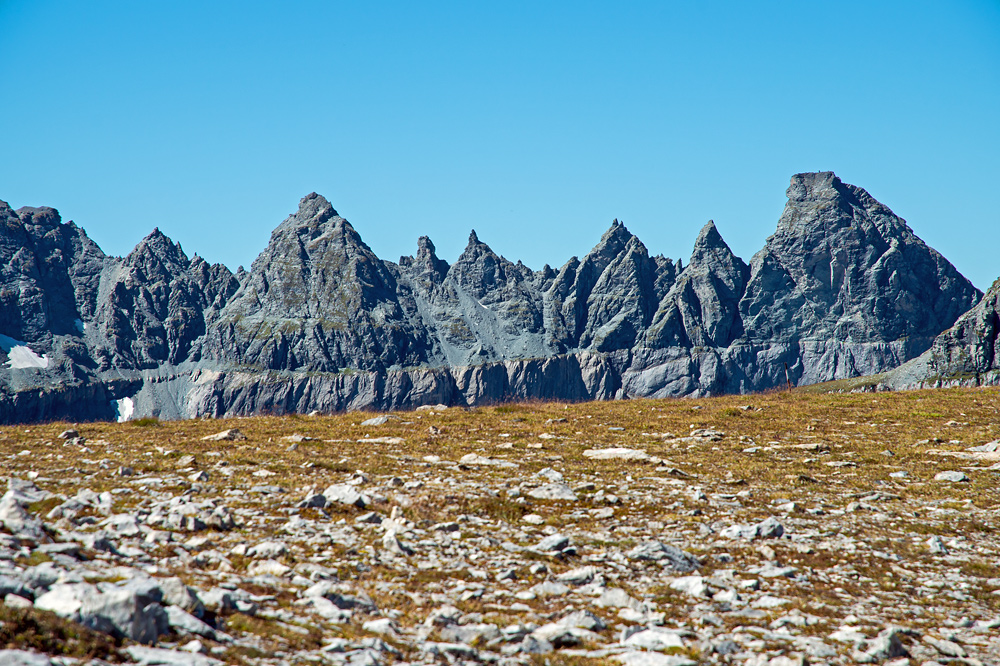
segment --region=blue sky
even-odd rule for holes
[[[315,190],[328,198],[382,258],[414,253],[418,235],[428,234],[449,262],[462,251],[472,228],[499,253],[537,269],[587,252],[617,216],[652,252],[686,260],[697,232],[710,217],[736,252],[748,260],[774,230],[792,173],[831,169],[889,206],[983,290],[1000,274],[1000,2],[964,0],[945,2],[503,2],[65,2],[0,0],[0,138],[0,198],[14,205],[52,205],[79,224],[110,254],[125,254],[156,225],[192,253],[230,266],[249,265],[302,195]]]

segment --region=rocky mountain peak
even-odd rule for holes
[[[337,234],[357,237],[356,231],[337,212],[327,199],[316,193],[310,193],[300,200],[298,210],[283,221],[272,233],[271,244],[279,237],[293,235],[304,238],[316,238],[323,235]]]
[[[920,353],[978,299],[979,293],[942,257],[917,238],[904,221],[862,189],[842,182],[831,171],[793,175],[778,228],[750,266],[734,255],[711,220],[701,229],[687,265],[654,255],[617,218],[583,259],[572,258],[557,272],[547,267],[536,273],[497,254],[472,231],[467,246],[453,266],[440,259],[430,238],[420,237],[414,257],[402,257],[398,265],[378,258],[324,197],[310,192],[278,227],[248,273],[185,258],[181,247],[156,228],[124,260],[105,256],[82,231],[48,208],[13,210],[0,203],[0,332],[30,343],[38,354],[49,353],[62,370],[49,372],[55,383],[134,381],[129,393],[143,416],[168,405],[168,413],[189,416],[356,407],[395,408],[431,400],[468,404],[531,397],[566,398],[685,395],[769,389],[790,381],[803,384],[885,371]],[[979,357],[988,358],[995,309],[984,312]],[[19,379],[0,368],[0,419],[4,411],[4,390],[19,392]],[[211,386],[194,383],[187,371],[211,371]]]
[[[423,261],[430,260],[432,261],[436,259],[436,247],[428,236],[420,236],[417,241],[418,249],[416,258]]]
[[[717,262],[721,259],[729,263],[734,255],[731,250],[718,231],[713,220],[709,220],[700,232],[695,241],[689,264],[703,264]]]
[[[430,277],[435,282],[440,282],[448,272],[449,266],[447,262],[438,258],[436,254],[436,247],[428,236],[420,236],[417,241],[418,249],[415,259],[407,263],[414,266],[418,270],[424,273],[426,277]]]
[[[477,261],[484,257],[489,257],[495,260],[499,258],[489,245],[481,241],[475,231],[471,230],[468,243],[463,252],[457,260],[455,265]]]
[[[129,258],[144,255],[152,255],[162,260],[186,265],[190,262],[179,244],[173,241],[161,231],[157,227],[139,242],[130,254]]]
[[[305,196],[300,200],[297,215],[300,219],[309,219],[319,217],[326,219],[333,217],[339,217],[339,215],[330,202],[323,196],[315,192],[311,192]]]
[[[23,207],[17,210],[17,215],[25,226],[35,237],[39,237],[52,230],[56,229],[61,223],[61,217],[59,213],[56,209],[49,207]]]
[[[834,199],[844,190],[844,183],[831,171],[822,171],[820,172],[806,172],[793,175],[789,186],[786,191],[786,195],[790,201],[802,201],[809,200],[814,201],[824,199]]]
[[[609,228],[602,236],[599,242],[591,251],[588,256],[598,254],[609,257],[614,256],[622,252],[625,248],[630,240],[634,237],[625,226],[624,223],[615,218]]]
[[[752,273],[741,307],[750,339],[770,341],[800,339],[803,331],[824,344],[878,344],[901,339],[906,358],[925,351],[933,338],[981,297],[977,289],[941,256],[916,237],[903,220],[861,188],[844,183],[831,172],[793,175],[788,191],[789,198],[775,232],[752,260]],[[835,361],[853,369],[856,359],[845,356]],[[807,374],[806,381],[817,381]]]

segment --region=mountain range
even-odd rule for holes
[[[829,171],[793,175],[776,231],[747,263],[732,252],[711,221],[700,231],[688,262],[650,255],[643,243],[616,219],[588,255],[536,271],[498,255],[472,231],[465,250],[452,265],[438,257],[431,239],[420,236],[415,254],[393,262],[379,259],[325,198],[313,192],[273,232],[268,245],[247,271],[212,265],[155,230],[124,258],[108,256],[81,229],[50,207],[13,209],[0,203],[0,422],[187,417],[414,407],[439,403],[469,405],[527,399],[589,400],[743,393],[879,374],[878,388],[1000,383],[1000,351],[997,347],[1000,280],[984,295],[901,219],[862,188],[845,183]]]

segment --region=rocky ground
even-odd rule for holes
[[[474,409],[434,408],[401,413],[190,421],[9,426],[0,435],[0,455],[10,480],[0,505],[0,664],[144,663],[172,665],[326,663],[365,666],[399,663],[608,664],[671,666],[686,664],[1000,664],[1000,501],[1000,397],[995,390],[943,390],[871,395],[776,394],[696,400],[516,405]]]

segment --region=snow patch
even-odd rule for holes
[[[0,347],[8,356],[8,361],[4,364],[11,369],[39,368],[44,369],[49,366],[49,360],[47,354],[40,357],[27,346],[27,343],[15,339],[5,335],[0,335]]]
[[[117,420],[119,422],[125,422],[131,419],[134,413],[134,401],[129,396],[116,401],[118,415]]]

